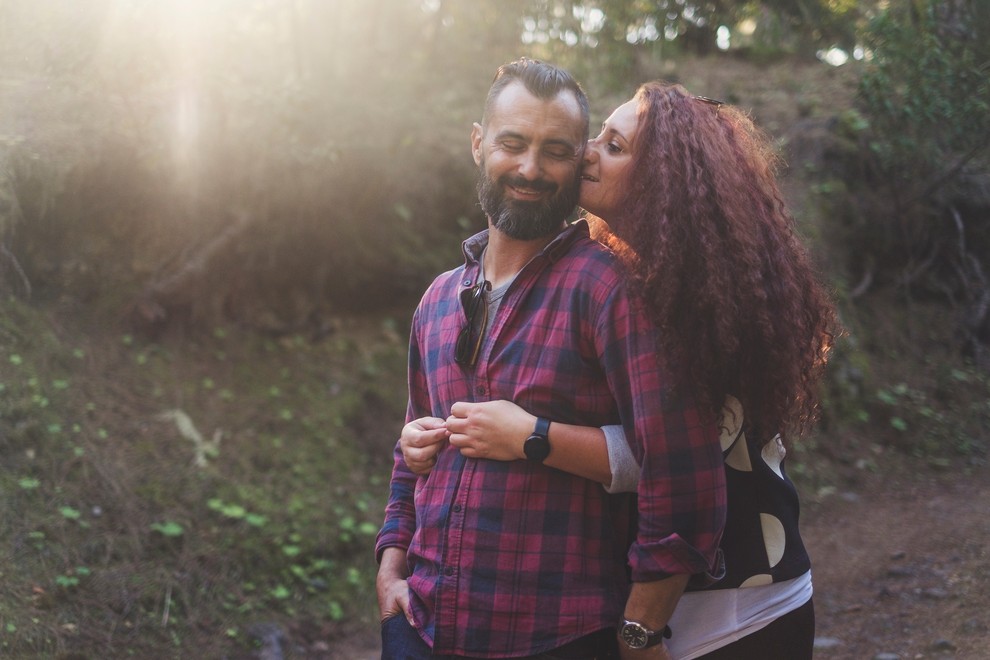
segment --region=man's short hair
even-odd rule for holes
[[[524,57],[500,66],[496,73],[486,99],[482,123],[486,125],[498,96],[507,86],[516,81],[522,82],[526,89],[537,98],[547,101],[555,99],[561,92],[568,91],[574,94],[580,107],[586,136],[588,132],[590,114],[588,98],[578,82],[565,70],[548,63]]]

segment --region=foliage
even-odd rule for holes
[[[956,305],[960,333],[968,350],[985,362],[990,335],[990,225],[987,213],[990,203],[990,57],[990,7],[982,2],[968,0],[948,3],[927,1],[894,6],[876,17],[865,36],[872,57],[861,79],[858,108],[840,115],[832,162],[844,173],[842,183],[830,191],[839,224],[837,234],[846,249],[852,271],[864,274],[858,294],[874,283],[893,283],[912,296],[937,296]]]
[[[523,23],[523,40],[534,45],[535,52],[553,60],[565,62],[575,70],[589,75],[607,71],[612,78],[640,77],[640,64],[644,59],[667,58],[681,54],[705,55],[724,50],[753,53],[794,53],[813,58],[817,51],[836,46],[850,50],[856,45],[857,29],[876,2],[820,0],[765,0],[758,2],[734,2],[727,0],[708,0],[701,2],[684,2],[632,0],[534,0],[526,5]]]
[[[299,0],[289,3],[224,0],[198,5],[101,0],[85,3],[15,0],[0,4],[0,268],[0,282],[24,295],[56,296],[60,292],[99,301],[153,334],[178,325],[200,329],[232,320],[272,333],[317,332],[334,310],[381,307],[416,297],[433,274],[457,260],[459,240],[484,224],[475,202],[474,169],[465,144],[495,66],[518,55],[548,56],[575,69],[593,91],[628,90],[657,67],[647,65],[678,51],[700,52],[714,49],[714,29],[727,24],[742,41],[741,20],[754,22],[750,43],[831,45],[844,42],[830,25],[841,24],[846,32],[860,19],[856,3],[825,1],[738,3],[651,3],[638,1],[458,0]]]
[[[0,308],[0,488],[5,494],[0,533],[8,541],[0,552],[0,625],[6,626],[0,654],[12,657],[54,657],[64,654],[152,657],[214,657],[243,655],[255,623],[269,621],[314,627],[325,644],[352,623],[373,617],[374,558],[369,548],[380,524],[394,434],[379,435],[368,419],[397,430],[403,414],[405,345],[390,319],[350,320],[318,343],[296,336],[277,341],[221,329],[200,343],[154,344],[129,335],[85,336],[77,325],[56,327],[38,310],[8,297]],[[204,456],[192,437],[222,435],[222,441]],[[213,630],[206,647],[200,630]]]
[[[990,148],[990,12],[985,2],[918,2],[884,12],[871,23],[867,35],[867,44],[873,54],[873,61],[863,76],[860,89],[860,100],[872,133],[872,147],[885,173],[893,177],[894,188],[933,180],[920,196],[927,196]]]
[[[28,283],[38,296],[63,291],[94,298],[111,283],[119,309],[132,303],[145,326],[185,322],[200,328],[230,318],[275,332],[291,332],[321,323],[330,311],[386,305],[419,293],[431,275],[455,258],[466,227],[480,227],[473,200],[473,170],[464,147],[471,122],[460,99],[464,91],[441,84],[449,71],[427,59],[448,46],[449,34],[429,30],[432,17],[412,1],[375,13],[365,2],[215,3],[185,14],[171,3],[131,3],[109,0],[97,3],[11,2],[0,5],[0,58],[4,72],[0,134],[0,197],[0,234],[24,277],[5,267],[7,284]],[[484,84],[494,69],[498,50],[469,63],[461,74]],[[50,47],[38,52],[30,35],[43,35]]]

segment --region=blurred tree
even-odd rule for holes
[[[843,126],[848,136],[859,141],[860,149],[846,158],[846,180],[854,203],[846,209],[846,243],[850,257],[864,273],[862,290],[872,281],[894,281],[912,295],[935,295],[953,302],[959,314],[959,329],[967,347],[990,366],[990,107],[990,5],[982,0],[917,0],[888,8],[873,19],[865,36],[871,58],[861,81],[859,97],[860,114],[847,114]]]
[[[790,52],[813,58],[818,51],[836,47],[851,50],[856,44],[857,30],[880,3],[874,0],[764,0],[760,1],[714,0],[532,0],[527,4],[523,21],[523,40],[548,57],[576,67],[593,52],[596,59],[605,58],[605,69],[622,72],[635,67],[636,58],[643,54],[669,56],[678,53],[701,55],[731,48],[778,54]]]
[[[131,298],[153,324],[183,317],[203,323],[222,316],[275,330],[297,327],[327,310],[386,304],[417,294],[432,274],[456,259],[458,239],[483,225],[473,190],[475,172],[467,147],[471,123],[480,117],[483,96],[497,65],[520,55],[543,57],[568,66],[599,97],[611,89],[627,90],[664,58],[719,49],[777,53],[852,45],[857,27],[878,2],[845,0],[585,0],[225,0],[154,3],[114,0],[68,3],[58,0],[5,0],[0,3],[0,203],[0,275],[10,288],[38,293],[65,291],[86,299],[111,298],[116,305]]]

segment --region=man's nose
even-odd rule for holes
[[[582,160],[582,164],[589,164],[597,161],[598,157],[597,146],[594,140],[589,140],[586,145]]]
[[[522,157],[519,167],[519,174],[528,180],[534,180],[539,179],[542,171],[542,160],[538,151],[532,150],[528,150]]]

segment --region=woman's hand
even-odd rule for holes
[[[458,448],[465,457],[506,461],[525,459],[523,447],[525,441],[533,432],[537,418],[511,402],[503,400],[495,401],[475,403],[458,402],[451,407],[451,415],[446,421],[446,428],[450,435],[449,439],[452,446]]]
[[[413,473],[422,476],[429,474],[436,462],[436,458],[449,434],[444,420],[433,417],[423,417],[408,423],[403,427],[400,439],[400,446],[405,463]]]

